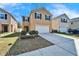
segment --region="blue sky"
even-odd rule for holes
[[[68,4],[64,3],[66,4],[56,3],[2,3],[4,4],[0,3],[0,8],[2,8],[9,12],[16,18],[18,22],[21,22],[22,21],[21,16],[29,16],[29,15],[31,11],[31,10],[39,8],[44,7],[48,10],[54,15],[52,16],[57,16],[62,14],[65,13],[69,16],[69,18],[79,17],[79,6],[78,8],[79,4],[75,3],[66,3]]]

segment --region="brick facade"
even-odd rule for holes
[[[39,8],[41,9],[32,10],[32,12],[31,12],[29,17],[30,19],[30,21],[29,22],[25,21],[22,22],[22,30],[24,30],[24,26],[28,26],[30,31],[35,30],[37,25],[45,25],[50,27],[48,28],[52,28],[50,26],[51,21],[50,23],[51,19],[50,20],[46,20],[45,17],[45,15],[47,15],[51,17],[52,17],[51,13],[47,10],[44,8]],[[35,19],[35,13],[40,13],[41,15],[41,19]],[[28,23],[30,24],[27,24]]]

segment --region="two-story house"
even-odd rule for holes
[[[72,19],[71,19],[69,27],[70,27],[70,29],[74,30],[75,29],[79,30],[79,17],[77,17]]]
[[[14,17],[12,16],[14,15],[12,15],[8,12],[0,8],[0,32],[16,32],[18,29],[18,23]]]
[[[56,17],[54,17],[51,21],[51,27],[52,27],[51,31],[54,30],[58,30],[56,31],[68,33],[68,31],[69,29],[74,30],[79,30],[79,17],[70,19],[69,18],[66,14],[61,14],[63,15],[60,15]]]
[[[56,17],[53,18],[51,22],[51,24],[52,30],[56,30],[62,32],[66,32],[67,34],[69,27],[70,21],[69,17],[65,14],[61,14],[63,15],[60,15]]]
[[[22,30],[25,31],[29,31],[36,30],[40,33],[45,33],[50,32],[51,26],[50,24],[52,15],[49,11],[44,8],[40,8],[38,9],[32,10],[29,16],[28,17],[24,16],[21,18],[23,19],[22,26]]]

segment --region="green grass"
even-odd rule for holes
[[[79,34],[73,34],[69,36],[74,36],[79,37]]]
[[[13,38],[9,37],[11,38],[0,38],[0,56],[3,56],[8,52],[12,45],[14,45],[15,41],[16,43],[17,37],[11,37]],[[10,44],[13,44],[9,46],[8,44],[12,43]]]
[[[78,37],[79,37],[79,34],[69,34],[60,32],[57,34],[62,34],[71,36]]]
[[[20,36],[20,32],[15,32],[15,33],[5,36],[2,38],[9,37],[16,37]]]
[[[5,33],[0,33],[1,34],[6,34],[10,32],[3,32]]]

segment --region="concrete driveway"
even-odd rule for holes
[[[77,56],[76,48],[75,47],[74,40],[68,38],[62,37],[53,33],[42,33],[38,35],[40,35],[40,36],[51,42],[55,44],[56,45],[54,45],[44,48],[33,51],[22,54],[18,55],[19,56]]]

